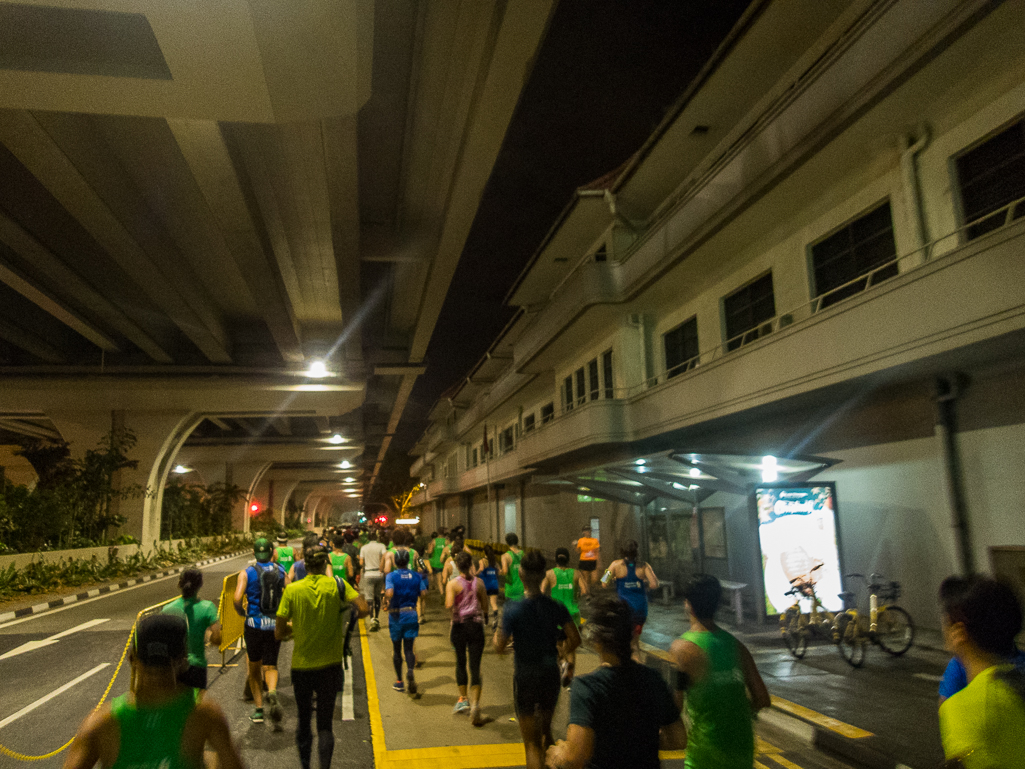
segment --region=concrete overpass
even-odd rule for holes
[[[302,4],[244,0],[181,4],[153,0],[25,0],[0,6],[0,442],[59,437],[79,456],[113,427],[126,426],[137,434],[138,480],[157,493],[130,505],[128,531],[150,541],[159,531],[160,491],[176,465],[192,468],[206,482],[229,480],[278,509],[297,489],[310,504],[333,500],[355,505],[378,484],[381,466],[416,379],[424,370],[425,352],[492,167],[551,14],[553,0],[428,2],[421,0],[313,0]]]

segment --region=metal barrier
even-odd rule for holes
[[[228,660],[240,653],[243,647],[243,639],[245,619],[234,610],[234,595],[238,581],[238,573],[234,573],[224,577],[218,609],[222,632],[219,648],[221,655],[220,672],[224,673],[226,669]]]

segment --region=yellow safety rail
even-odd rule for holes
[[[130,631],[116,668],[104,692],[94,710],[99,710],[106,700],[119,674],[131,646],[137,624],[143,617],[155,612],[159,608],[176,599],[172,598],[155,605],[145,608],[138,613],[135,621]],[[75,738],[73,737],[57,749],[43,755],[28,755],[10,749],[0,743],[0,753],[13,759],[27,762],[44,760],[56,756],[68,748],[73,742]]]
[[[218,648],[222,656],[221,669],[222,673],[226,668],[227,654],[230,649],[233,656],[240,651],[244,630],[245,619],[234,610],[234,595],[238,581],[238,573],[234,573],[224,577],[219,603],[219,615],[222,631],[221,642]],[[237,644],[236,649],[230,648]]]

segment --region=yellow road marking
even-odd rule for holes
[[[756,742],[755,749],[756,754],[777,754],[783,752],[780,748],[768,742],[756,734],[755,737]]]
[[[786,758],[781,755],[773,755],[773,760],[780,764],[787,769],[803,769],[802,767]]]
[[[827,716],[805,707],[776,696],[772,696],[772,705],[782,711],[798,717],[852,739],[858,739],[873,736],[871,732]]]
[[[757,769],[769,769],[766,765],[761,763],[756,760],[755,762],[754,760],[754,767]]]

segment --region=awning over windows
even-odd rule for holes
[[[694,504],[699,504],[718,491],[748,495],[758,486],[769,483],[799,483],[810,479],[820,472],[836,464],[839,460],[811,456],[783,457],[682,452],[674,450],[653,455],[641,456],[630,460],[604,464],[587,470],[555,476],[535,476],[534,482],[557,486],[571,492],[643,507],[658,499]]]

